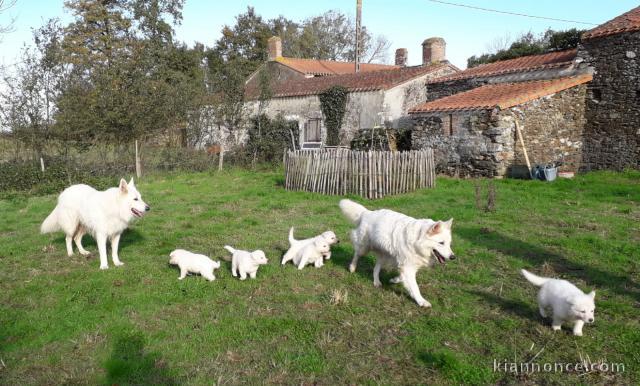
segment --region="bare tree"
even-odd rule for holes
[[[391,42],[383,35],[379,35],[375,37],[375,40],[370,45],[364,54],[366,58],[366,63],[370,63],[374,62],[381,63],[387,63],[389,58],[389,50],[391,46]]]
[[[6,11],[15,5],[17,0],[0,0],[0,14],[4,13]],[[8,24],[4,25],[0,25],[0,34],[8,33],[9,32],[13,31],[13,25],[16,19],[12,18]]]
[[[485,49],[487,53],[494,54],[500,51],[506,50],[510,47],[513,42],[510,32],[505,32],[505,34],[501,36],[496,37],[489,43],[485,44]]]

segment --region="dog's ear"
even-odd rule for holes
[[[132,176],[128,184],[129,185],[132,187],[135,187],[134,182],[134,180]]]
[[[119,188],[121,193],[126,194],[128,193],[128,187],[127,183],[125,179],[121,179],[119,184]]]
[[[440,233],[442,229],[442,225],[443,223],[439,221],[438,221],[432,225],[431,226],[427,231],[427,234],[430,235],[434,235]]]
[[[448,221],[444,222],[444,226],[445,225],[447,229],[451,230],[452,228],[453,217],[452,219],[451,217]]]
[[[593,299],[595,299],[595,298],[596,293],[594,289],[593,291],[592,291],[587,295]]]

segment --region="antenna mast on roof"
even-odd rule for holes
[[[356,21],[356,26],[355,49],[355,71],[357,74],[360,70],[360,51],[361,29],[361,22],[362,4],[362,0],[357,0]]]

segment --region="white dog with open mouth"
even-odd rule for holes
[[[382,266],[399,269],[400,276],[392,279],[392,283],[402,283],[409,293],[419,306],[430,307],[430,303],[422,297],[416,281],[416,273],[421,267],[430,266],[435,262],[444,263],[448,260],[454,260],[456,257],[451,249],[452,236],[451,231],[453,218],[445,222],[426,219],[416,219],[394,211],[386,209],[371,211],[359,204],[347,199],[342,199],[339,205],[343,213],[356,227],[351,232],[351,237],[354,247],[354,256],[349,268],[351,272],[355,271],[359,257],[371,252],[376,256],[376,263],[373,272],[374,286],[381,286],[379,275]]]
[[[220,268],[220,262],[214,261],[205,255],[192,253],[192,252],[182,249],[177,249],[170,253],[170,259],[169,263],[173,265],[178,265],[180,272],[179,280],[183,280],[187,275],[189,273],[198,274],[210,281],[215,281],[214,270]]]
[[[115,266],[123,265],[118,256],[118,247],[121,234],[132,220],[143,216],[150,208],[142,199],[140,194],[136,188],[132,178],[128,184],[124,179],[120,179],[119,187],[98,191],[90,186],[82,184],[70,186],[59,195],[57,205],[41,226],[41,232],[46,233],[62,231],[66,234],[66,244],[68,257],[73,254],[72,241],[75,241],[78,251],[83,255],[91,254],[82,247],[82,237],[89,232],[96,240],[100,258],[100,269],[108,269],[106,240],[111,240],[112,259]]]
[[[316,239],[304,246],[293,258],[293,262],[301,271],[307,264],[313,264],[317,268],[324,266],[324,259],[326,255],[330,253],[330,244],[323,238],[316,238]]]
[[[595,302],[594,304],[595,291],[586,294],[570,282],[563,280],[550,278],[540,277],[522,269],[521,272],[526,279],[536,286],[541,287],[538,296],[539,311],[543,318],[552,317],[552,327],[554,331],[561,330],[562,323],[574,323],[573,330],[574,335],[578,336],[582,336],[582,329],[585,323],[590,323],[594,322]]]
[[[293,260],[305,246],[307,246],[313,242],[320,239],[324,241],[329,244],[329,246],[339,243],[338,239],[333,231],[326,231],[319,235],[311,238],[300,240],[296,240],[294,237],[294,228],[291,226],[288,239],[289,239],[290,247],[283,257],[281,264],[284,265],[289,261]],[[328,260],[331,256],[331,251],[330,251],[324,255],[324,258]]]
[[[250,278],[255,279],[259,266],[262,265],[269,264],[265,254],[262,250],[258,250],[251,252],[235,249],[230,246],[224,246],[224,248],[232,254],[231,260],[232,264],[232,276],[236,277],[239,275],[241,280],[245,280],[248,274]]]

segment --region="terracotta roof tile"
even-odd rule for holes
[[[276,61],[301,73],[308,75],[334,75],[355,73],[354,62],[345,62],[325,60],[305,59],[282,57],[277,57]],[[400,68],[397,66],[391,65],[362,63],[360,66],[360,71],[363,72],[376,71],[395,68]]]
[[[429,83],[436,83],[453,80],[465,79],[477,77],[494,76],[518,72],[521,72],[569,66],[576,57],[577,49],[570,49],[568,50],[560,51],[537,55],[532,55],[480,65],[476,67],[473,67],[455,74],[434,79],[429,81]]]
[[[640,7],[637,7],[617,17],[586,32],[582,35],[582,39],[587,39],[612,35],[625,32],[640,31]]]
[[[575,76],[555,79],[514,83],[500,83],[487,85],[422,104],[410,110],[412,114],[421,113],[448,112],[470,110],[488,110],[496,108],[505,109],[548,95],[588,82],[592,80],[592,74],[584,74]]]
[[[273,85],[272,88],[272,94],[274,98],[281,97],[290,97],[311,95],[315,95],[319,94],[328,88],[337,85],[345,86],[350,92],[380,90],[388,89],[417,77],[431,73],[449,67],[455,70],[455,67],[447,63],[439,63],[426,66],[400,67],[388,70],[364,72],[350,74],[329,76],[301,79]],[[245,93],[248,99],[255,99],[257,94],[257,90],[246,88]]]

